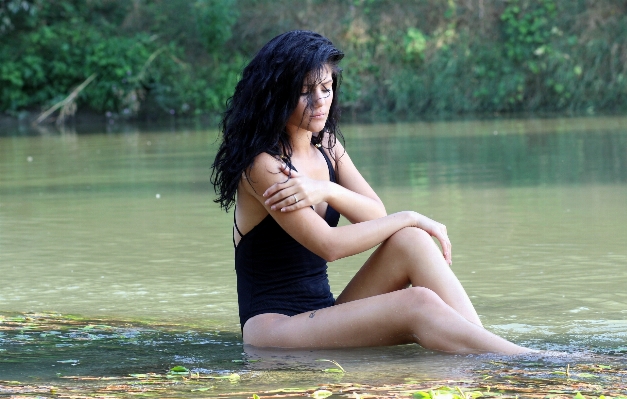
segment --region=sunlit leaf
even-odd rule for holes
[[[175,373],[189,373],[189,369],[183,366],[175,366],[170,369],[170,372]]]
[[[337,368],[328,368],[323,370],[323,371],[329,373],[339,373],[343,374],[344,372],[344,371]]]
[[[332,392],[327,390],[317,390],[311,394],[312,397],[316,399],[322,399],[327,398],[327,397],[332,395]]]

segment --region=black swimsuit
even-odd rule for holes
[[[334,299],[329,286],[326,261],[300,244],[281,228],[271,215],[267,216],[247,234],[242,235],[235,222],[235,227],[242,238],[235,250],[235,267],[237,275],[237,285],[240,321],[242,329],[248,319],[259,314],[276,313],[290,316],[334,305]],[[337,226],[340,214],[329,205],[324,218],[328,225],[332,227]],[[330,160],[322,148],[318,147],[327,162],[331,182],[336,182],[336,176]]]

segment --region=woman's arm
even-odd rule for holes
[[[265,203],[270,206],[272,210],[279,210],[283,212],[294,211],[324,202],[329,204],[352,223],[357,223],[382,217],[387,215],[385,208],[381,200],[360,173],[341,144],[337,142],[333,149],[335,154],[338,154],[336,169],[339,179],[338,183],[311,179],[293,170],[289,170],[285,165],[279,165],[275,167],[275,171],[282,171],[286,180],[272,185],[263,194],[266,199]],[[292,195],[295,194],[299,201],[295,204]]]
[[[269,187],[284,180],[284,174],[276,172],[278,161],[267,154],[262,154],[257,157],[249,175],[248,184],[244,185],[248,193],[258,200],[268,212],[286,232],[305,247],[328,261],[331,261],[365,251],[377,245],[399,230],[406,227],[417,227],[426,231],[440,241],[442,245],[445,258],[450,263],[450,242],[447,235],[445,226],[417,213],[408,211],[354,224],[335,228],[328,226],[324,220],[309,207],[302,208],[292,212],[282,212],[278,210],[272,210],[270,205],[265,203],[265,199],[261,194]]]

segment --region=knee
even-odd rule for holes
[[[450,314],[450,307],[433,291],[427,288],[421,287],[412,287],[405,289],[403,301],[404,307],[404,326],[408,334],[416,337],[419,332],[426,326],[434,325],[435,320],[440,320]]]
[[[410,312],[417,312],[424,313],[426,309],[430,309],[431,312],[435,308],[446,306],[445,302],[433,291],[430,289],[423,287],[415,286],[417,287],[410,287],[404,290],[404,294],[403,303],[409,307]]]
[[[408,250],[418,248],[423,248],[426,246],[434,245],[434,242],[430,235],[425,231],[421,229],[413,227],[408,227],[400,230],[395,233],[386,240],[387,245],[391,246],[398,250]]]

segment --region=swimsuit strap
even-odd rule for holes
[[[233,221],[234,222],[234,226],[237,232],[240,236],[240,241],[243,236],[244,236],[239,229],[236,222],[236,207],[235,205]],[[235,235],[233,232],[233,243],[235,249],[236,247],[235,239]]]
[[[328,167],[330,180],[332,182],[337,183],[336,178],[336,174],[331,161],[329,157],[320,144],[315,145],[315,147],[321,152],[324,157]]]

